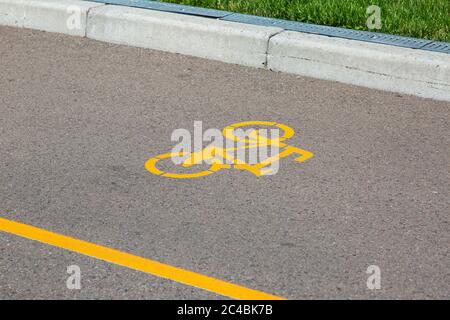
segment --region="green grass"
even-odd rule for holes
[[[378,5],[381,9],[382,28],[381,32],[450,42],[450,0],[163,0],[169,2],[195,6],[211,8],[237,12],[304,22],[325,25],[349,28],[360,30],[368,30],[366,23],[367,18],[366,9],[369,5]]]

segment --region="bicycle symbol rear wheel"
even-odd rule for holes
[[[205,170],[200,171],[196,172],[184,173],[173,173],[164,171],[158,168],[157,165],[162,160],[166,159],[170,159],[173,157],[182,157],[188,154],[180,153],[166,153],[150,159],[145,163],[145,168],[150,172],[154,174],[170,178],[180,179],[184,179],[201,177],[209,175],[215,173],[221,169],[226,167],[226,165],[215,163],[211,164],[210,167]]]

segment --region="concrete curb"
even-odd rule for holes
[[[93,2],[72,0],[0,0],[0,25],[15,26],[51,32],[60,33],[76,36],[85,36],[88,13],[90,9],[104,5],[102,4]]]
[[[283,28],[246,24],[188,15],[75,0],[0,0],[0,25],[14,26],[87,37],[97,40],[184,54],[247,66],[263,68],[384,90],[409,94],[446,101],[450,101],[450,55],[444,53],[432,52],[316,35],[284,30]]]
[[[108,5],[90,10],[87,28],[87,37],[97,40],[178,53],[247,66],[264,68],[266,64],[268,42],[270,37],[282,31],[282,28],[261,27],[198,17],[143,9]]]
[[[272,70],[336,81],[383,90],[415,95],[423,97],[450,101],[450,55],[444,53],[432,52],[372,43],[287,31],[270,38],[268,60],[268,68]]]

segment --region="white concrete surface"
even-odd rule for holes
[[[23,27],[24,17],[24,0],[0,0],[0,25],[12,26],[19,27]]]
[[[271,38],[269,43],[268,60],[268,68],[272,70],[291,73],[384,90],[415,95],[428,98],[450,101],[450,55],[446,54],[350,40],[286,31]]]
[[[104,4],[85,1],[71,0],[0,0],[0,24],[4,25],[29,28],[39,30],[51,32],[62,33],[75,36],[85,36],[86,30],[87,14],[90,9]]]
[[[178,53],[254,67],[265,67],[268,41],[270,37],[283,30],[279,28],[256,26],[185,15],[134,8],[127,8],[119,6],[104,6],[90,11],[86,37],[98,40],[165,51]]]

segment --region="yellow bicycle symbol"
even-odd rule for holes
[[[298,162],[303,162],[314,156],[312,152],[288,145],[282,142],[292,137],[296,134],[293,129],[285,125],[274,122],[264,121],[247,121],[229,125],[223,129],[223,135],[227,140],[231,140],[239,143],[238,147],[228,148],[221,148],[214,146],[209,146],[198,152],[194,152],[187,154],[182,152],[162,154],[148,160],[145,165],[146,169],[151,173],[169,178],[183,179],[203,177],[214,173],[222,169],[228,169],[233,168],[241,170],[246,170],[257,176],[269,174],[270,170],[268,167],[275,162],[292,154],[298,155],[294,160]],[[156,167],[162,160],[174,158],[175,157],[182,157],[186,158],[180,166],[187,168],[197,164],[201,164],[204,160],[209,160],[210,166],[206,169],[201,171],[190,173],[176,173],[166,172]],[[279,152],[255,164],[249,164],[235,156],[235,152],[239,149],[259,148],[267,146],[273,146],[277,147]],[[256,126],[270,126],[275,127],[284,133],[274,140],[260,134],[259,129],[252,129]],[[248,136],[244,138],[235,134],[235,130],[245,128],[244,127],[252,127]]]

